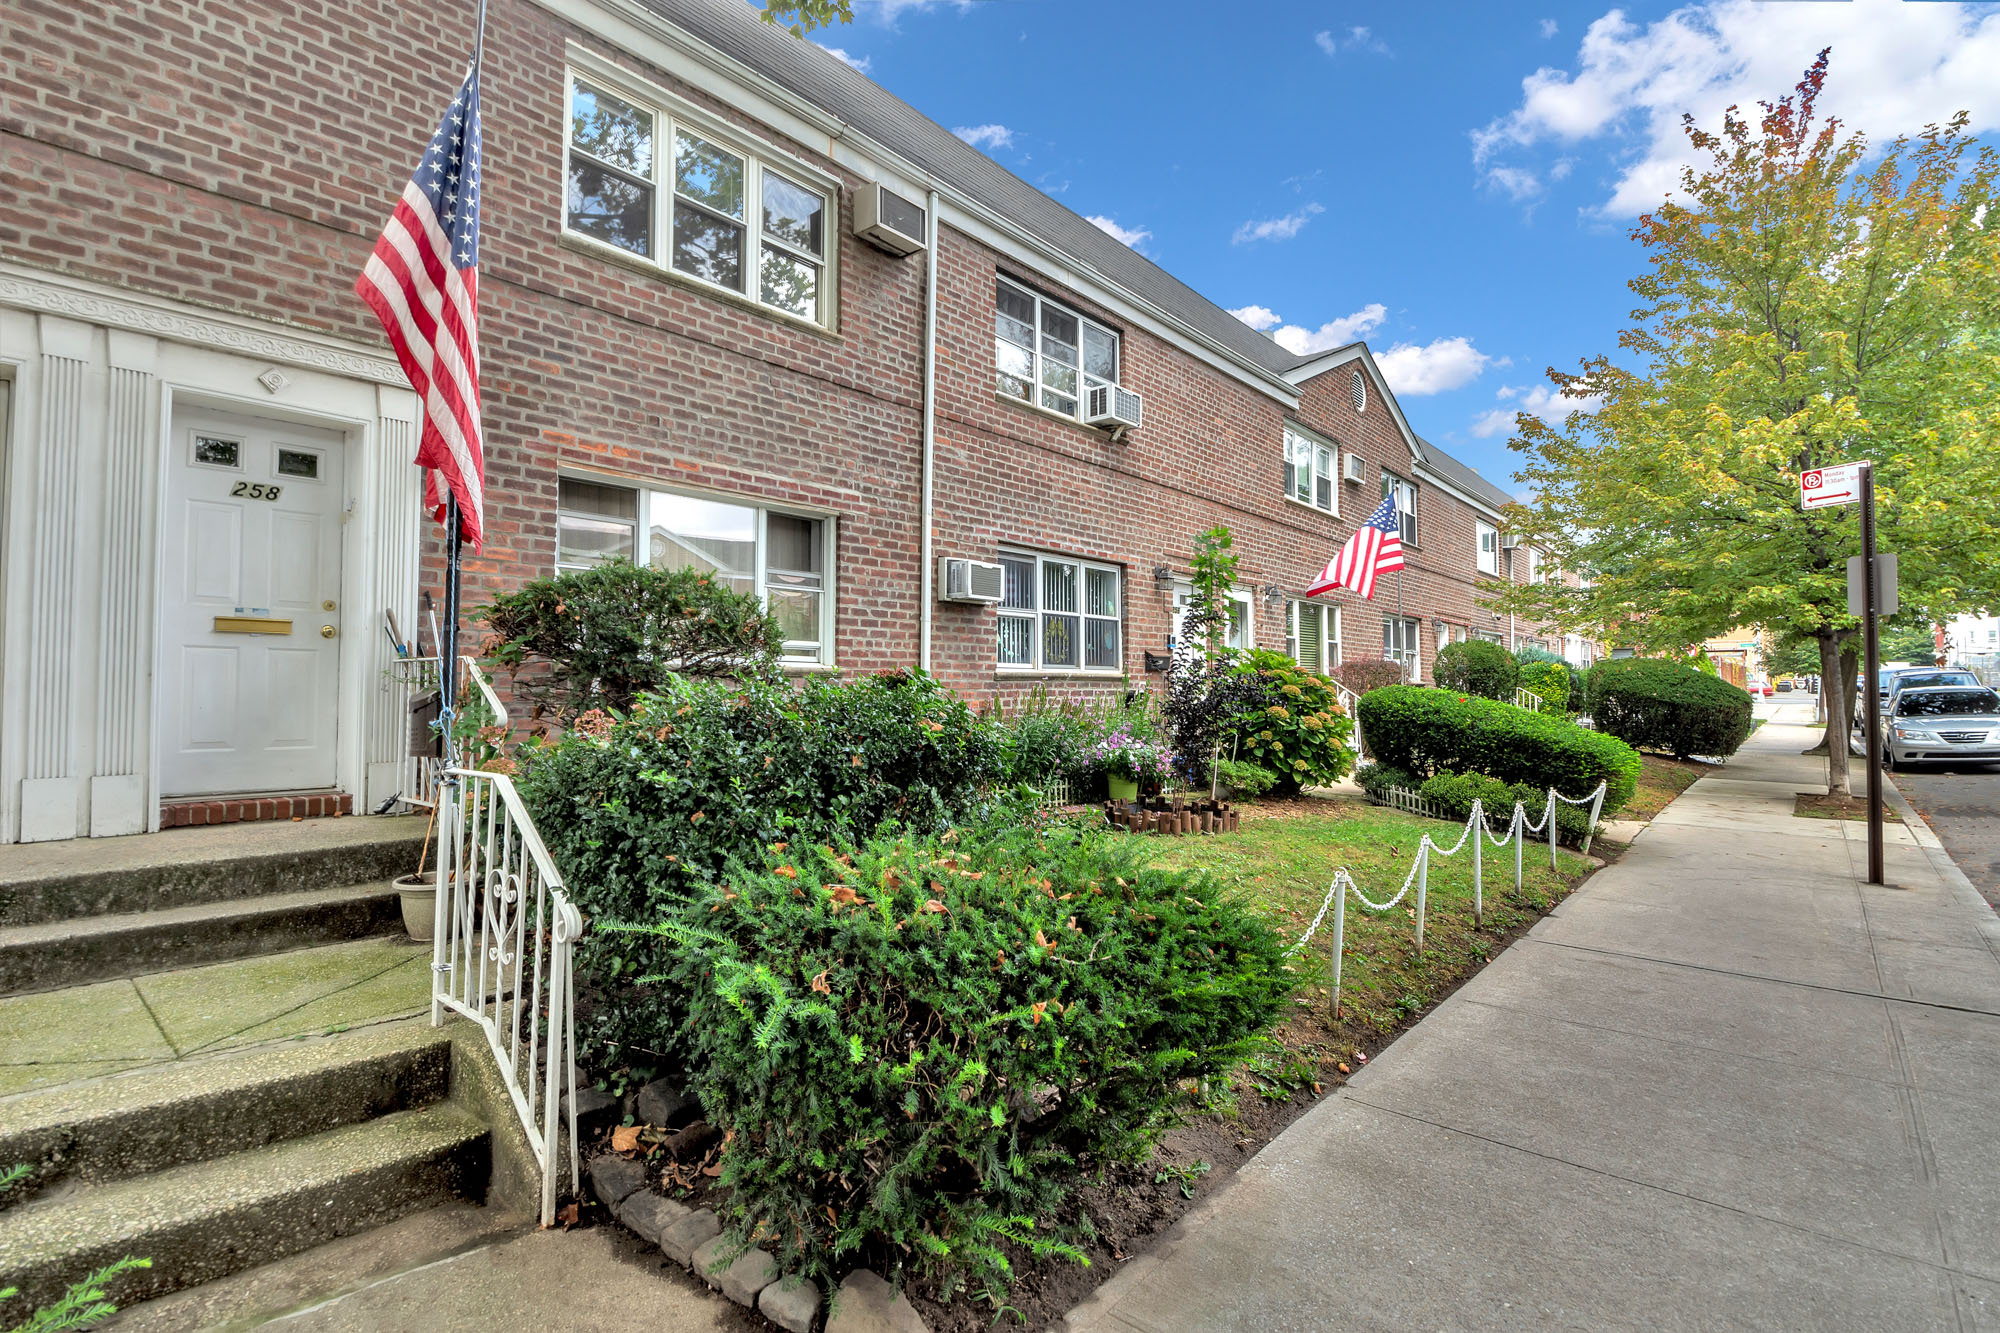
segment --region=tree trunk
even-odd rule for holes
[[[1816,635],[1820,649],[1822,697],[1826,714],[1827,786],[1829,794],[1844,797],[1852,796],[1849,769],[1852,692],[1848,684],[1854,677],[1846,666],[1838,634],[1829,630],[1822,630]]]

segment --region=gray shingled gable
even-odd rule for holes
[[[1096,272],[1113,285],[1172,316],[1254,365],[1278,375],[1303,361],[1151,262],[1015,175],[817,45],[794,37],[783,27],[763,22],[746,0],[640,0],[649,9],[718,50],[834,116]]]

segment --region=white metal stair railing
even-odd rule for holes
[[[439,775],[437,787],[439,829],[431,1023],[441,1024],[449,1010],[482,1027],[542,1173],[541,1222],[552,1224],[560,1169],[566,1160],[570,1188],[578,1188],[579,1167],[575,1117],[576,1077],[572,967],[574,943],[583,932],[583,917],[565,894],[561,877],[510,778],[501,774],[453,767]],[[483,678],[474,666],[471,676],[484,687]]]
[[[1521,707],[1533,712],[1541,712],[1544,705],[1543,698],[1524,688],[1516,688],[1514,696],[1514,702],[1516,706]]]
[[[1349,746],[1354,754],[1356,767],[1360,766],[1364,748],[1358,712],[1359,694],[1340,682],[1333,681],[1338,701],[1344,709],[1352,724],[1350,731]]]
[[[397,799],[404,805],[422,809],[434,808],[437,783],[444,761],[431,755],[410,755],[405,760]],[[396,659],[397,681],[402,685],[406,716],[411,702],[420,694],[436,690],[438,682],[438,660],[435,656]],[[507,710],[472,656],[464,655],[461,659],[461,697],[468,682],[478,690],[485,705],[492,715],[492,725],[507,726],[509,719]]]
[[[1380,913],[1394,908],[1416,885],[1414,945],[1421,951],[1426,920],[1429,858],[1433,852],[1448,859],[1472,844],[1475,925],[1483,924],[1483,849],[1488,840],[1496,847],[1514,846],[1514,886],[1518,893],[1523,885],[1522,846],[1527,834],[1547,831],[1551,870],[1557,869],[1557,802],[1590,808],[1589,824],[1581,849],[1587,854],[1601,811],[1608,784],[1601,781],[1593,793],[1583,798],[1569,798],[1549,787],[1541,819],[1529,821],[1524,803],[1515,802],[1505,836],[1493,836],[1482,802],[1476,797],[1458,840],[1449,848],[1441,847],[1426,833],[1420,841],[1417,857],[1398,892],[1386,902],[1374,902],[1364,894],[1345,866],[1338,868],[1317,914],[1300,939],[1286,951],[1287,956],[1302,949],[1317,932],[1331,909],[1334,918],[1330,997],[1334,1018],[1339,1018],[1346,903],[1350,891],[1362,907]],[[1401,788],[1389,788],[1387,804],[1414,812],[1429,807],[1418,795]]]

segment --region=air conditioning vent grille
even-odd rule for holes
[[[1135,429],[1141,427],[1143,414],[1143,400],[1140,394],[1118,385],[1100,383],[1086,386],[1086,419],[1092,424],[1125,429]]]

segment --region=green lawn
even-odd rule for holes
[[[1486,926],[1473,929],[1471,844],[1449,859],[1433,854],[1429,871],[1425,944],[1420,954],[1414,945],[1415,887],[1398,907],[1379,915],[1348,901],[1343,1022],[1318,1034],[1352,1040],[1394,1029],[1429,1007],[1490,958],[1506,934],[1525,927],[1559,901],[1589,867],[1582,857],[1559,852],[1560,873],[1551,873],[1546,841],[1524,847],[1524,886],[1518,895],[1513,886],[1513,848],[1484,848]],[[1289,942],[1298,938],[1318,911],[1336,870],[1345,865],[1362,891],[1377,902],[1392,898],[1408,873],[1424,834],[1447,847],[1457,841],[1462,825],[1422,819],[1352,801],[1325,801],[1322,809],[1292,817],[1248,818],[1236,834],[1158,838],[1158,861],[1165,866],[1208,868],[1224,887],[1246,894]],[[1331,912],[1316,936],[1297,957],[1299,1018],[1326,1015],[1332,941]]]

